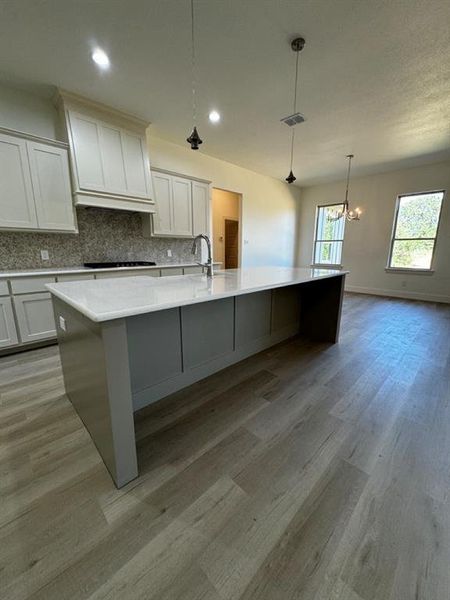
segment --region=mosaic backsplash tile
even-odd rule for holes
[[[185,262],[193,262],[196,258],[191,254],[192,240],[188,239],[160,238],[143,238],[141,216],[135,213],[96,208],[77,208],[79,234],[56,234],[17,232],[0,232],[0,270],[79,266],[86,262],[99,262],[129,260],[146,260],[165,264]],[[40,257],[41,248],[49,251],[49,261],[42,261]],[[169,248],[172,252],[172,257],[166,256]]]

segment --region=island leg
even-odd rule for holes
[[[332,277],[315,281],[300,286],[301,305],[300,333],[304,334],[315,341],[337,343],[339,338],[340,325],[345,279],[345,273],[342,276]]]
[[[125,321],[120,319],[99,324],[94,323],[58,299],[53,296],[53,303],[66,393],[88,431],[117,487],[121,487],[136,477],[138,473],[128,353],[127,337]]]

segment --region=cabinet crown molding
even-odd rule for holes
[[[139,133],[144,133],[147,128],[151,123],[148,121],[126,112],[104,104],[82,96],[73,92],[68,91],[58,87],[53,100],[55,105],[59,110],[62,107],[66,109],[79,110],[100,118],[107,118],[122,126],[132,129]]]

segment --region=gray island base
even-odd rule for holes
[[[289,271],[308,271],[311,275],[279,279],[269,277],[268,289],[261,289],[261,283],[239,287],[234,295],[230,282],[217,293],[209,286],[210,292],[203,300],[196,291],[191,302],[184,292],[178,306],[172,306],[182,286],[205,285],[205,275],[171,277],[169,294],[171,307],[166,309],[160,297],[156,306],[154,296],[160,289],[146,289],[145,296],[149,305],[141,304],[139,309],[116,310],[110,319],[88,310],[90,297],[94,303],[106,292],[92,282],[56,284],[48,287],[52,293],[66,393],[90,434],[117,487],[121,487],[138,476],[138,468],[133,413],[138,410],[251,355],[298,334],[303,334],[316,341],[334,343],[338,341],[345,273],[321,270],[317,276],[308,269],[289,269]],[[126,286],[124,279],[108,280],[107,286]],[[133,278],[142,282],[155,278]],[[175,279],[184,280],[179,285],[172,283]],[[146,281],[145,287],[156,285]],[[82,310],[77,305],[83,301]]]

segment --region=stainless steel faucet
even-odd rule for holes
[[[212,278],[213,276],[212,252],[211,246],[211,242],[208,236],[204,234],[200,234],[195,237],[193,243],[192,250],[192,254],[196,254],[197,248],[197,242],[200,241],[200,248],[201,246],[201,242],[202,238],[206,242],[208,251],[208,258],[206,263],[202,263],[197,261],[199,265],[205,267],[207,271],[206,270],[207,277]]]

